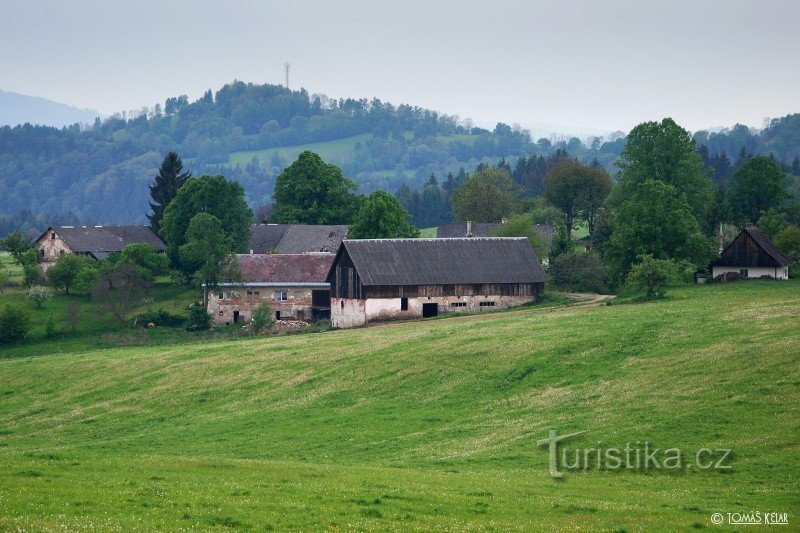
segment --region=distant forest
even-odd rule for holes
[[[221,174],[242,184],[253,208],[268,202],[278,174],[291,162],[280,152],[284,148],[358,138],[338,152],[335,161],[365,194],[379,188],[398,194],[409,202],[433,185],[446,189],[458,177],[482,164],[507,166],[527,197],[538,197],[548,163],[565,155],[615,171],[614,163],[626,144],[624,137],[559,140],[531,139],[527,131],[500,122],[491,130],[476,127],[469,121],[408,105],[394,105],[376,100],[334,99],[273,85],[258,85],[234,82],[191,103],[186,96],[175,97],[133,115],[119,114],[85,127],[75,125],[61,129],[28,125],[0,128],[0,234],[12,229],[37,229],[47,220],[67,220],[78,224],[145,223],[148,209],[148,188],[166,151],[175,150],[183,157],[186,169],[197,175],[205,173]],[[771,154],[789,173],[800,175],[800,113],[773,120],[762,132],[740,126],[716,133],[698,132],[694,138],[714,180],[723,186],[738,162],[750,154]],[[445,219],[448,212],[424,221],[426,208],[414,221],[421,225]]]

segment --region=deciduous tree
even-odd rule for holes
[[[756,156],[749,159],[736,170],[731,178],[728,190],[728,199],[733,215],[737,222],[757,222],[762,212],[779,205],[788,195],[788,190],[786,178],[780,167],[768,157],[762,156]]]
[[[519,192],[508,171],[484,166],[468,177],[463,186],[453,192],[452,199],[452,210],[455,217],[458,221],[497,222],[513,213],[519,202]]]
[[[349,232],[349,237],[359,239],[392,238],[411,238],[419,236],[419,231],[411,225],[409,214],[396,198],[384,191],[378,189],[368,196],[363,203]]]

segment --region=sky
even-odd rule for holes
[[[335,97],[364,97],[417,105],[488,125],[500,121],[527,127],[548,124],[589,132],[627,130],[639,122],[670,116],[692,131],[738,123],[761,127],[764,118],[800,112],[800,35],[797,31],[800,1],[679,0],[595,0],[564,2],[545,0],[310,1],[300,0],[159,0],[0,0],[0,89],[42,97],[107,114],[150,106],[171,96],[187,94],[192,100],[233,80],[260,83],[283,83],[283,62],[291,62],[290,86]]]

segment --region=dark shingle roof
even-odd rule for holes
[[[348,226],[344,225],[314,225],[292,224],[257,224],[252,226],[252,235],[249,248],[256,254],[265,254],[277,250],[278,253],[289,254],[312,252],[336,252],[343,239],[347,236]]]
[[[342,245],[353,262],[364,286],[385,285],[418,285],[500,283],[543,283],[548,279],[527,238],[453,238],[449,239],[401,239],[345,240]]]
[[[442,225],[437,228],[437,238],[462,238],[467,237],[467,223],[448,223]],[[486,237],[501,226],[501,223],[486,223],[472,222],[472,237]],[[545,224],[533,224],[533,229],[546,240],[548,248],[552,245],[554,231],[553,226]]]
[[[762,249],[763,250],[782,266],[788,266],[791,262],[789,258],[775,246],[771,239],[764,234],[757,226],[746,226],[744,229]]]
[[[750,266],[754,267],[761,266],[772,267],[777,265],[782,266],[788,266],[791,262],[789,258],[779,250],[769,238],[756,226],[751,225],[745,227],[741,233],[724,249],[720,257],[711,263],[711,266]],[[739,244],[740,238],[745,234],[773,261],[763,261],[761,256],[756,255],[756,258],[743,257],[742,250],[743,250]]]
[[[309,253],[307,254],[260,254],[256,255],[240,254],[236,256],[245,282],[253,283],[258,282],[293,283],[325,283],[327,275],[335,256],[329,253]]]
[[[163,241],[147,226],[62,226],[49,228],[40,238],[44,237],[48,238],[49,233],[54,231],[58,236],[62,238],[72,251],[78,253],[90,253],[99,259],[107,257],[108,253],[122,251],[127,244],[146,243],[161,251],[165,251],[166,247]]]

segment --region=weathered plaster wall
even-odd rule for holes
[[[332,298],[332,322],[335,327],[345,328],[361,326],[371,322],[409,318],[422,317],[424,303],[438,303],[438,313],[478,311],[512,307],[526,304],[533,299],[529,296],[495,296],[430,297],[408,298],[408,310],[401,310],[402,298],[370,298],[365,300]],[[494,302],[495,306],[487,307],[481,307],[479,302]],[[466,303],[466,306],[454,306],[453,303]]]
[[[762,276],[771,276],[778,279],[788,279],[788,267],[782,267],[775,268],[769,267],[740,267],[714,266],[712,269],[712,277],[729,272],[739,273],[741,268],[747,268],[748,272],[748,278],[758,278]]]
[[[249,322],[255,309],[265,301],[271,308],[273,313],[279,312],[282,319],[292,318],[310,321],[312,317],[312,288],[301,288],[248,287],[236,288],[224,287],[208,295],[208,311],[212,316],[212,321],[218,325],[232,324],[234,320],[234,311],[239,311],[239,322]],[[275,292],[284,291],[288,293],[288,301],[280,301],[275,299]],[[220,293],[225,298],[219,299]]]
[[[39,258],[41,271],[44,273],[63,255],[69,253],[73,252],[62,239],[56,234],[54,239],[50,237],[52,232],[48,232],[44,237],[35,243],[35,247]]]

